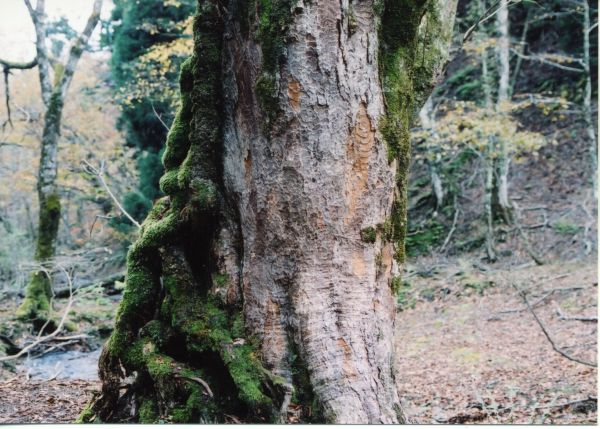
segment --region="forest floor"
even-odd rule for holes
[[[596,362],[597,323],[561,320],[558,311],[564,316],[597,316],[597,268],[595,258],[584,261],[506,269],[496,269],[465,259],[446,260],[420,258],[409,265],[399,300],[403,310],[398,314],[397,353],[397,380],[406,412],[414,423],[553,423],[557,424],[596,423],[597,370],[564,358],[553,349],[512,285],[525,291],[535,311],[557,345],[578,359]],[[61,373],[43,379],[31,378],[22,370],[16,373],[0,369],[0,423],[61,423],[74,421],[93,391],[99,388],[98,380],[65,379]],[[95,298],[99,310],[113,309],[117,301]],[[75,313],[81,329],[89,329],[94,323],[86,325]],[[5,321],[13,308],[6,308],[0,314]]]
[[[569,360],[555,351],[514,286],[525,293],[532,307],[558,348],[579,360],[596,363],[597,337],[597,322],[589,321],[563,320],[568,317],[597,317],[597,262],[591,258],[586,261],[497,270],[479,264],[475,267],[464,259],[445,264],[441,261],[422,259],[409,275],[407,287],[403,297],[407,309],[399,314],[397,324],[397,381],[407,413],[414,423],[592,424],[597,422],[597,369]]]

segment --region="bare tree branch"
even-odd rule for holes
[[[36,37],[36,59],[38,66],[39,76],[43,101],[45,106],[48,107],[52,93],[52,84],[50,76],[50,64],[45,43],[46,39],[45,8],[45,0],[37,0],[35,11],[31,4],[30,0],[24,0],[25,3],[30,15],[34,26]]]
[[[99,169],[91,165],[88,161],[84,160],[83,163],[85,164],[84,169],[91,174],[95,175],[99,180],[106,191],[110,197],[120,210],[133,224],[139,228],[141,228],[141,226],[124,208],[112,192],[108,186],[104,178],[104,163],[102,162]]]
[[[7,60],[1,59],[0,57],[0,64],[5,70],[8,69],[8,70],[13,69],[30,69],[36,66],[37,64],[37,57],[32,60],[28,62],[15,62]]]
[[[517,56],[526,60],[538,61],[544,64],[557,68],[567,71],[570,71],[579,73],[583,73],[584,71],[583,69],[575,68],[576,67],[565,66],[561,64],[547,59],[542,56],[536,55],[527,55],[523,54],[516,50],[511,48],[511,51],[517,55]],[[574,61],[579,62],[581,61],[579,59],[573,58]]]
[[[493,17],[498,13],[500,9],[498,7],[501,0],[496,0],[477,20],[465,33],[462,40],[463,44],[467,42],[470,38],[479,25],[484,23],[489,20]],[[509,0],[507,6],[508,7],[515,5],[524,1],[525,0]]]
[[[35,341],[22,349],[17,354],[1,357],[0,358],[0,362],[16,359],[28,352],[36,346],[53,338],[58,336],[62,329],[66,321],[74,301],[74,298],[71,277],[67,271],[61,266],[57,265],[61,271],[63,271],[68,281],[70,294],[69,299],[65,308],[63,314],[59,323],[55,330],[49,334],[41,337],[44,328],[40,329],[40,333]],[[46,327],[48,322],[45,323],[44,327]]]
[[[166,124],[162,119],[161,117],[156,110],[153,103],[151,101],[151,106],[154,113],[157,118],[167,131],[170,131],[169,127]]]
[[[103,0],[95,0],[93,6],[92,12],[88,18],[85,28],[73,43],[70,49],[69,55],[62,77],[61,77],[58,89],[61,93],[61,98],[64,98],[72,79],[75,69],[84,49],[87,45],[89,39],[100,18],[100,14]]]
[[[35,57],[32,61],[25,63],[12,62],[7,60],[0,59],[0,64],[3,68],[5,91],[5,101],[7,112],[7,120],[2,124],[3,129],[7,123],[13,126],[11,117],[10,100],[9,75],[11,69],[29,69],[35,67],[37,64],[37,60]]]

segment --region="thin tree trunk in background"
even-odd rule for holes
[[[486,251],[487,257],[490,262],[494,262],[497,258],[495,250],[494,239],[494,228],[493,223],[494,219],[493,215],[492,204],[493,182],[494,178],[494,165],[491,153],[495,148],[495,142],[493,136],[488,136],[488,144],[485,156],[485,174],[484,178],[485,182],[484,207],[487,228],[486,229]]]
[[[181,108],[168,136],[161,187],[167,196],[154,206],[128,256],[126,288],[114,331],[99,360],[103,391],[81,415],[81,421],[121,421],[132,418],[144,422],[163,420],[181,422],[226,421],[228,414],[247,421],[285,421],[293,409],[304,422],[371,423],[405,423],[394,375],[395,276],[404,257],[410,122],[431,91],[447,55],[457,2],[427,1],[413,3],[364,1],[359,3],[271,1],[268,6],[235,0],[227,2],[200,0],[194,27],[195,50],[181,72]],[[136,382],[120,392],[124,377],[136,373]]]
[[[487,142],[486,149],[483,156],[484,160],[484,211],[486,226],[486,253],[489,261],[496,261],[496,255],[494,243],[494,215],[493,211],[495,163],[496,143],[493,137],[487,136]],[[485,48],[481,54],[482,70],[482,80],[483,84],[485,108],[487,113],[491,115],[493,110],[490,80],[488,66],[487,50]]]
[[[502,115],[506,114],[506,106],[510,99],[510,73],[509,50],[510,45],[509,32],[508,0],[500,0],[497,16],[497,27],[499,34],[497,50],[498,57],[499,71],[498,94],[496,106],[496,110],[498,114]],[[492,187],[497,194],[493,196],[492,201],[496,207],[493,207],[494,217],[500,217],[505,223],[510,224],[512,220],[512,210],[508,195],[509,182],[508,178],[510,165],[510,157],[508,151],[508,142],[504,139],[499,139],[497,143],[498,147],[497,157],[495,161],[495,186]]]
[[[436,153],[437,154],[429,154],[430,157],[427,157],[427,161],[431,179],[432,187],[436,204],[436,208],[442,208],[444,201],[444,194],[443,183],[439,171],[440,155]],[[434,132],[435,122],[433,108],[433,101],[430,96],[419,113],[419,116],[423,129]],[[431,156],[434,159],[430,159]]]
[[[35,260],[42,265],[54,257],[61,214],[60,196],[56,181],[58,172],[58,146],[64,100],[78,62],[93,30],[99,21],[102,0],[95,0],[92,13],[89,17],[84,30],[72,44],[64,71],[54,78],[56,85],[52,86],[50,75],[50,66],[45,44],[46,37],[45,14],[45,0],[38,0],[34,10],[29,1],[25,1],[36,31],[36,56],[42,91],[42,97],[45,106],[44,125],[42,136],[37,188],[39,207],[39,214]],[[51,282],[44,270],[33,272],[27,286],[23,303],[17,310],[16,315],[20,319],[33,321],[37,325],[43,324],[48,316],[50,300],[52,295]]]
[[[597,149],[597,140],[592,111],[592,88],[590,52],[590,37],[591,27],[589,6],[587,0],[582,0],[581,4],[583,8],[583,60],[582,64],[584,69],[585,77],[585,85],[583,101],[583,107],[584,117],[586,124],[586,132],[588,136],[591,168],[592,182],[594,197],[597,200],[597,184],[598,172]]]
[[[517,84],[517,80],[519,76],[523,60],[523,55],[527,54],[527,37],[529,29],[531,13],[532,9],[528,8],[523,29],[521,36],[520,42],[518,47],[517,47],[522,55],[517,55],[516,63],[513,74],[511,79],[510,90],[510,96],[514,95],[515,88]]]

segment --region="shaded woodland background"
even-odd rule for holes
[[[570,0],[511,3],[509,10],[509,97],[501,96],[502,64],[497,52],[502,39],[495,16],[474,26],[493,1],[460,1],[453,57],[442,80],[414,125],[409,200],[408,260],[398,286],[397,378],[408,414],[418,423],[594,423],[597,418],[596,367],[577,362],[563,355],[595,365],[597,354],[597,199],[594,193],[597,135],[597,27],[591,28],[588,63],[583,35],[585,12],[594,27],[597,22],[596,4]],[[161,160],[166,134],[176,111],[178,67],[191,51],[191,17],[196,6],[193,0],[142,0],[136,3],[115,0],[110,20],[103,21],[98,45],[84,52],[65,106],[59,155],[59,186],[63,206],[53,278],[53,310],[59,318],[72,298],[64,333],[31,348],[23,358],[0,361],[0,422],[73,422],[97,383],[93,370],[100,346],[110,333],[122,287],[126,250],[138,231],[107,194],[102,179],[136,221],[141,222],[160,193]],[[4,103],[0,108],[0,356],[9,356],[36,342],[37,334],[13,318],[31,271],[39,268],[33,261],[37,214],[36,187],[42,107],[36,69],[12,72],[0,93],[3,100],[10,87],[11,124]],[[51,22],[48,34],[53,55],[61,58],[75,33],[65,18]],[[503,162],[507,164],[509,215],[496,197]],[[105,169],[100,179],[89,166]],[[77,291],[69,299],[69,280]],[[591,96],[586,95],[586,81],[591,82]]]

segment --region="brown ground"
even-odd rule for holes
[[[559,347],[570,346],[566,351],[583,360],[596,361],[597,323],[559,320],[556,311],[557,304],[566,316],[594,316],[597,312],[597,268],[594,260],[508,270],[502,269],[494,270],[480,262],[475,268],[471,259],[441,261],[428,258],[420,258],[417,265],[410,265],[406,281],[410,283],[400,301],[406,309],[398,315],[398,382],[405,409],[414,423],[597,423],[596,402],[590,401],[563,407],[559,405],[597,396],[597,369],[567,360],[554,351],[528,311],[501,313],[506,310],[520,310],[524,308],[522,301],[511,286],[513,282],[527,292],[532,304],[552,289],[582,287],[578,289],[556,291],[535,308]],[[98,383],[80,380],[28,381],[25,376],[0,371],[0,423],[58,423],[74,421],[94,389],[98,389]]]
[[[556,291],[534,309],[559,348],[569,346],[565,351],[582,360],[596,363],[597,323],[559,320],[557,306],[567,316],[597,316],[597,269],[595,260],[578,262],[508,271],[502,270],[485,274],[463,262],[441,270],[431,278],[411,277],[412,295],[406,300],[417,299],[415,307],[400,313],[398,324],[398,382],[407,413],[415,423],[476,423],[564,424],[597,422],[596,401],[586,399],[590,396],[597,397],[597,369],[568,360],[554,351],[529,311],[502,313],[507,310],[525,309],[523,302],[511,284],[515,283],[529,295],[532,304],[552,289],[581,287],[582,289]],[[577,400],[588,400],[582,403],[560,406]]]
[[[21,376],[0,383],[0,424],[5,423],[72,423],[85,405],[92,391],[99,388],[99,382],[93,382],[82,380],[27,381]]]

